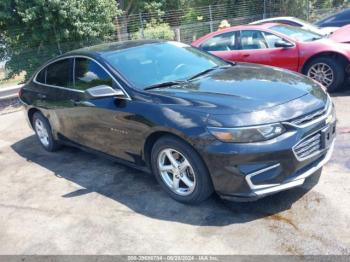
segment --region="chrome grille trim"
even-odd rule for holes
[[[318,139],[319,137],[320,139],[321,134],[317,134],[317,135],[312,137],[310,140],[306,141],[303,142],[297,145],[295,149],[297,150],[301,147],[305,146],[305,145]]]
[[[333,105],[329,96],[328,97],[327,102],[325,107],[322,109],[310,114],[303,116],[291,121],[285,122],[283,123],[297,128],[304,128],[324,120],[332,113]]]
[[[322,115],[327,111],[325,107],[324,109],[319,110],[314,113],[304,116],[301,118],[295,120],[291,122],[292,124],[297,125],[303,124],[305,121],[306,123],[317,118]]]
[[[278,164],[277,164],[270,166],[264,168],[256,171],[247,175],[246,176],[245,178],[247,183],[251,189],[255,190],[257,189],[261,189],[269,187],[279,185],[277,184],[270,184],[256,185],[252,182],[251,178],[254,176],[258,175],[276,168],[280,166],[279,162]]]
[[[323,151],[321,148],[321,130],[319,130],[315,132],[306,137],[296,144],[292,149],[294,154],[298,161],[303,161],[319,154]]]

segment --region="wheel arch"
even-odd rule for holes
[[[189,140],[187,140],[185,136],[180,134],[175,133],[168,130],[158,130],[151,133],[146,137],[143,149],[143,158],[146,164],[150,169],[152,172],[151,163],[151,153],[153,146],[157,140],[158,140],[162,137],[167,136],[171,136],[178,139],[192,147],[193,149],[198,155],[202,161],[206,169],[207,168],[208,169],[204,160],[197,150]]]
[[[34,108],[30,108],[27,113],[28,119],[29,122],[32,128],[34,127],[33,124],[33,116],[36,112],[40,112],[40,113],[42,112],[38,109],[33,107]]]
[[[179,135],[169,131],[163,130],[158,130],[151,133],[146,137],[143,149],[143,157],[146,164],[150,169],[151,167],[151,153],[154,143],[162,137],[167,136],[167,135],[175,137],[187,143],[188,143],[186,140]]]
[[[344,66],[344,71],[347,64],[350,64],[350,62],[349,60],[345,55],[338,52],[332,51],[326,51],[314,55],[308,58],[303,64],[301,72],[304,74],[306,74],[306,69],[308,66],[314,59],[322,57],[329,57],[334,58],[341,62]]]

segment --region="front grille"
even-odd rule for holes
[[[293,150],[296,156],[299,160],[303,160],[307,158],[311,157],[315,155],[320,151],[321,147],[321,132],[318,132],[306,138],[300,142],[295,146],[294,146]]]

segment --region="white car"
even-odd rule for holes
[[[325,27],[321,28],[314,25],[306,21],[293,17],[272,17],[274,18],[269,18],[261,20],[260,20],[250,23],[256,25],[266,23],[278,23],[285,24],[293,26],[300,27],[324,36],[328,35],[338,29],[338,27]]]

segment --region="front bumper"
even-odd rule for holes
[[[258,186],[255,190],[253,186],[251,193],[246,196],[242,195],[238,196],[221,194],[220,196],[224,199],[238,201],[250,201],[259,199],[266,196],[299,186],[303,185],[306,178],[312,175],[324,166],[330,159],[332,155],[334,148],[335,140],[333,140],[332,144],[325,155],[324,155],[314,163],[307,168],[307,169],[291,179],[286,181],[283,183],[260,188]],[[247,183],[251,183],[247,175],[246,177]]]
[[[251,201],[285,190],[302,185],[305,181],[305,179],[313,174],[323,166],[330,158],[334,149],[335,137],[335,128],[336,122],[327,123],[327,118],[323,117],[318,121],[312,121],[309,125],[299,126],[290,125],[286,133],[275,139],[265,142],[246,144],[225,143],[218,141],[214,141],[205,147],[201,152],[209,170],[216,192],[223,198],[238,201]],[[306,155],[304,153],[315,146],[319,146],[319,149]]]

